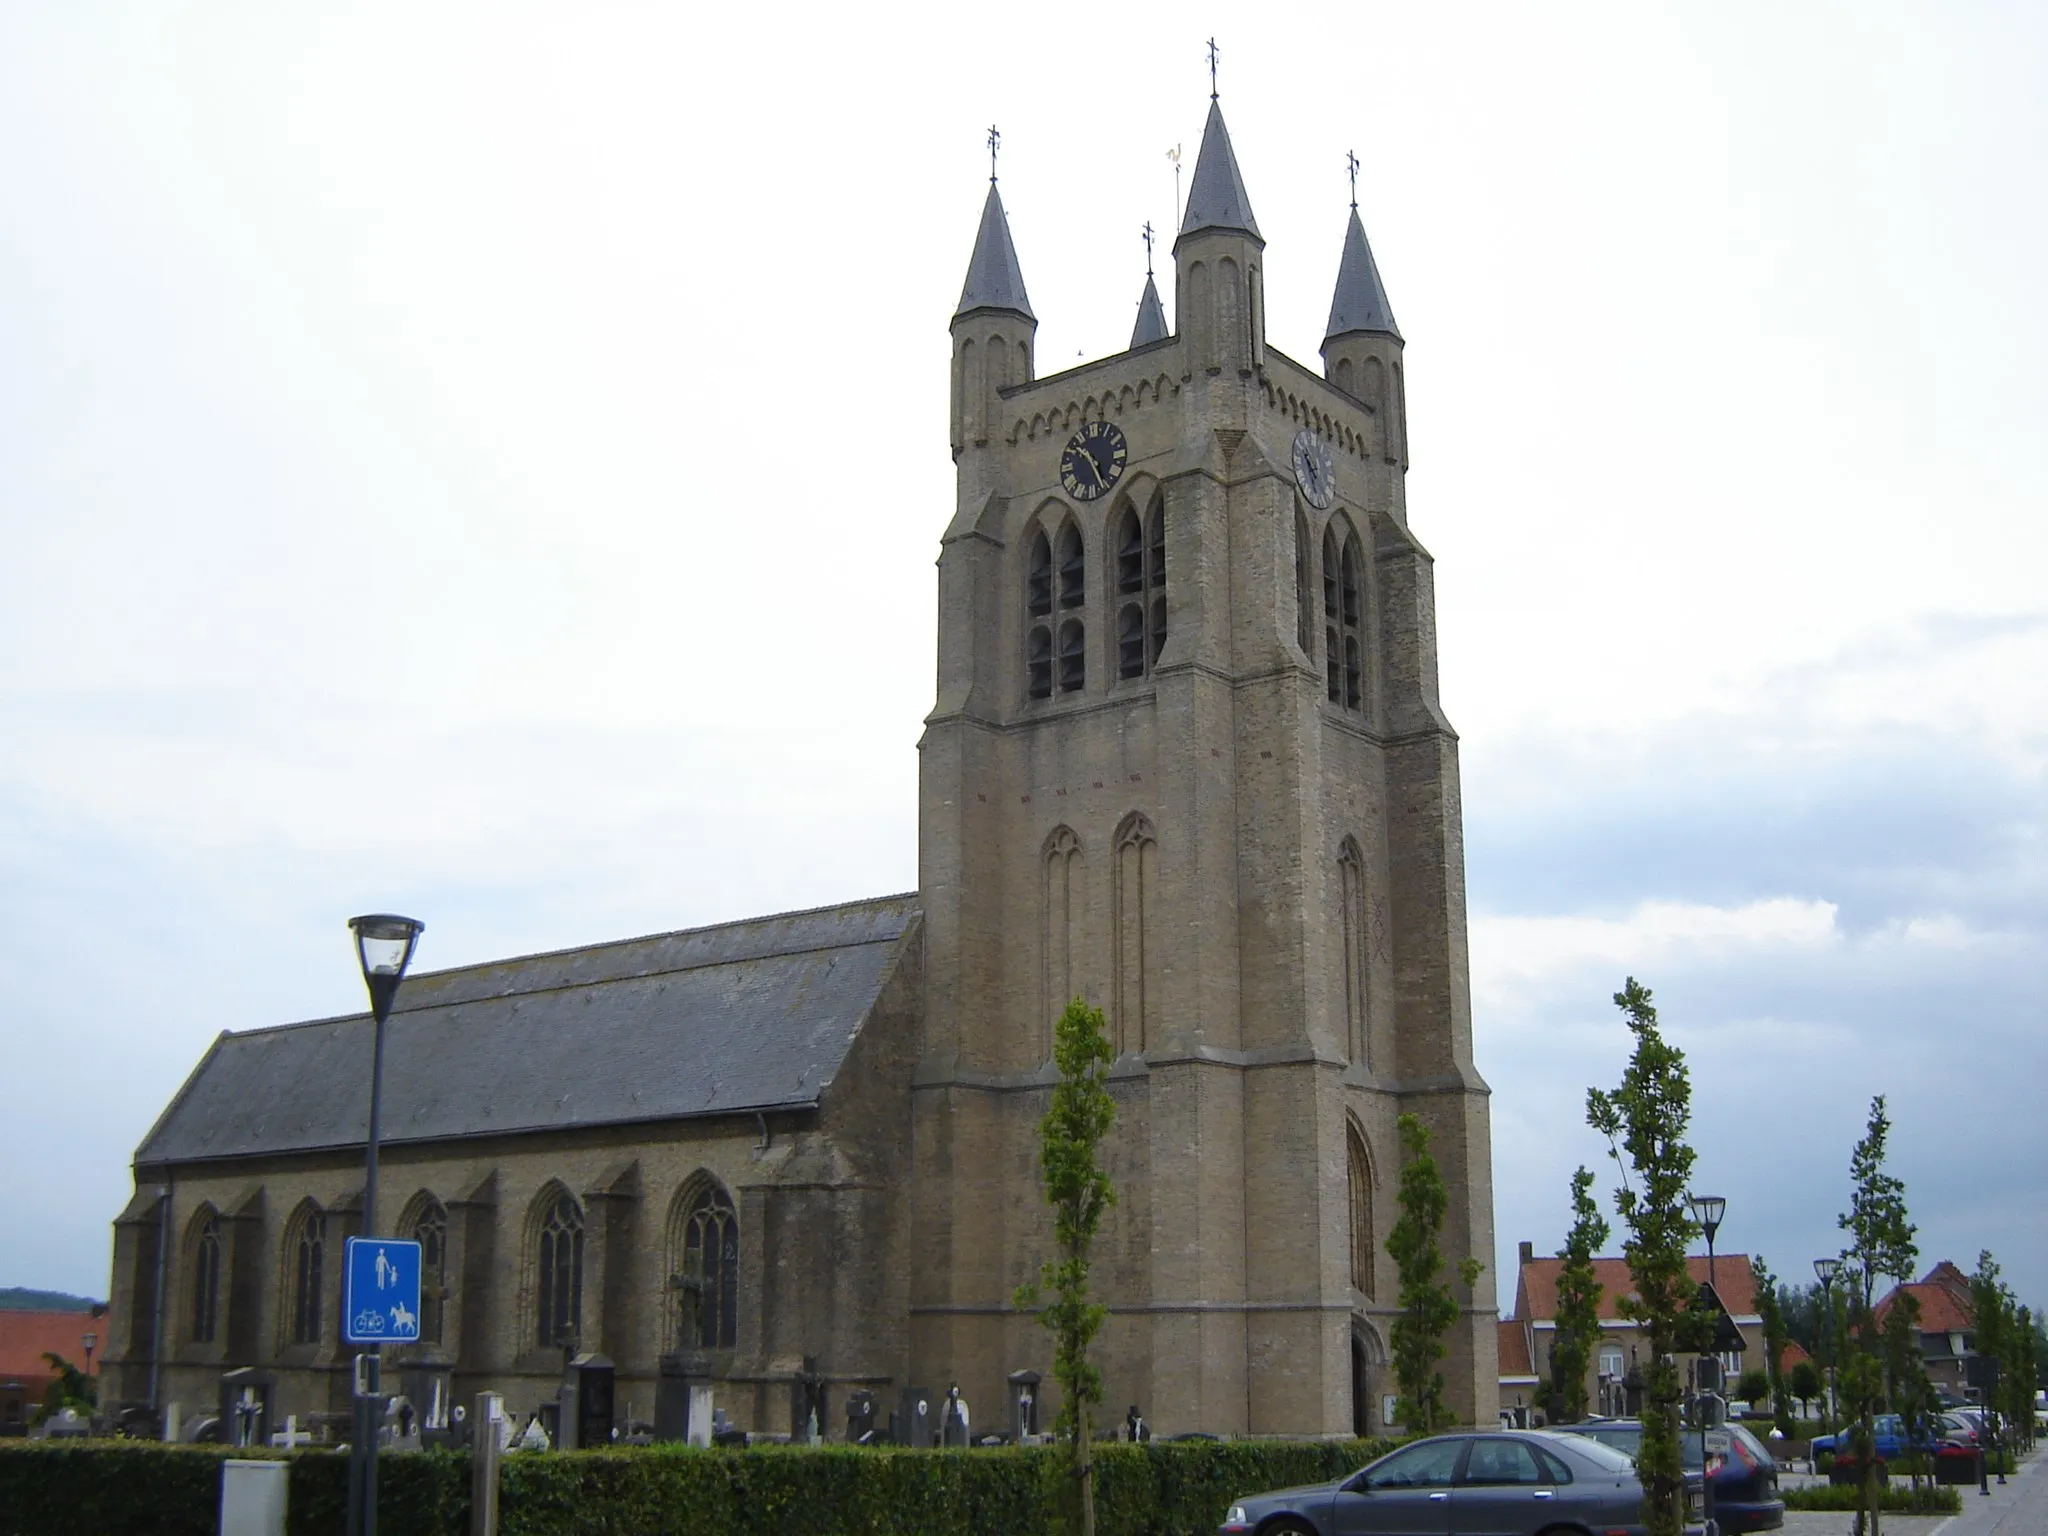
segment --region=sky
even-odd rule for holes
[[[1145,276],[1141,225],[1174,226],[1174,146],[1194,161],[1217,37],[1221,99],[1266,248],[1270,345],[1314,363],[1348,213],[1344,158],[1407,345],[1411,525],[1436,557],[1442,698],[1462,737],[1476,1059],[1492,1088],[1497,1266],[1562,1243],[1573,1167],[1615,1172],[1583,1116],[1585,1089],[1619,1082],[1630,1042],[1610,997],[1630,975],[1650,986],[1692,1073],[1698,1187],[1729,1199],[1721,1252],[1761,1252],[1788,1279],[1843,1245],[1850,1151],[1884,1093],[1923,1264],[1993,1250],[2023,1300],[2046,1305],[2048,818],[2048,284],[2048,10],[2024,4],[1122,6],[1055,16],[1002,8],[0,3],[0,959],[7,1118],[0,1281],[102,1295],[132,1151],[216,1033],[363,1007],[345,917],[387,909],[424,917],[422,969],[913,888],[916,742],[934,683],[932,563],[948,516],[947,335],[1000,126],[1002,191],[1034,308],[1042,373],[1122,348]]]

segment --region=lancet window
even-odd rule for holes
[[[1080,612],[1086,601],[1085,551],[1079,529],[1070,521],[1062,526],[1055,541],[1042,527],[1034,532],[1027,558],[1026,603],[1027,613],[1026,658],[1027,696],[1032,699],[1047,699],[1058,693],[1081,692],[1086,682],[1085,622]]]
[[[1157,661],[1165,643],[1167,620],[1165,585],[1165,530],[1163,497],[1155,493],[1143,519],[1126,501],[1117,520],[1117,620],[1119,677],[1127,680],[1147,676]]]
[[[217,1338],[222,1248],[219,1219],[212,1207],[203,1207],[195,1219],[189,1244],[188,1272],[190,1279],[190,1338],[193,1343],[212,1343]]]
[[[1329,701],[1353,712],[1366,709],[1366,614],[1363,554],[1356,535],[1341,517],[1333,519],[1323,538],[1323,597],[1327,696]]]
[[[442,1339],[446,1301],[449,1291],[447,1272],[447,1213],[441,1203],[428,1193],[416,1198],[400,1225],[400,1232],[421,1245],[421,1309],[419,1319],[419,1340],[423,1343],[439,1343]]]
[[[702,1177],[680,1192],[672,1215],[670,1237],[670,1285],[676,1347],[688,1350],[732,1349],[736,1344],[739,1289],[739,1237],[737,1215],[728,1192],[713,1179]]]
[[[286,1227],[284,1250],[284,1264],[288,1285],[286,1301],[287,1341],[293,1344],[316,1344],[321,1340],[324,1266],[323,1216],[318,1206],[309,1201],[301,1204]]]
[[[1353,838],[1345,837],[1338,858],[1341,960],[1340,973],[1344,991],[1343,1002],[1348,1059],[1357,1064],[1367,1061],[1367,988],[1365,962],[1367,952],[1365,872],[1361,851]]]
[[[574,1197],[557,1183],[543,1196],[536,1218],[534,1240],[537,1343],[544,1347],[561,1347],[576,1341],[579,1332],[584,1240],[583,1212]]]
[[[1375,1235],[1373,1225],[1372,1168],[1364,1137],[1356,1123],[1347,1121],[1348,1198],[1351,1232],[1351,1277],[1353,1286],[1369,1299],[1375,1296]]]

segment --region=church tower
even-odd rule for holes
[[[920,747],[920,898],[926,921],[925,1003],[912,1110],[910,1380],[993,1404],[1016,1369],[1049,1370],[1050,1338],[1009,1299],[1053,1251],[1036,1162],[1055,1018],[1075,995],[1104,1009],[1114,1044],[1117,1122],[1104,1152],[1119,1200],[1097,1245],[1093,1284],[1112,1314],[1096,1345],[1110,1418],[1135,1401],[1160,1431],[1318,1434],[1381,1431],[1396,1280],[1384,1249],[1400,1168],[1395,1118],[1420,1115],[1451,1193],[1445,1257],[1493,1258],[1487,1089],[1473,1066],[1456,739],[1438,704],[1431,557],[1408,529],[1402,343],[1354,206],[1318,374],[1267,345],[1263,238],[1214,98],[1177,239],[1173,330],[1149,275],[1130,349],[1043,379],[1031,370],[1035,317],[993,179],[953,323],[952,438],[959,498],[939,555],[937,696]],[[1452,1406],[1465,1422],[1491,1422],[1497,1391],[1492,1274],[1466,1297],[1444,1366]]]

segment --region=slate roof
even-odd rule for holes
[[[1006,214],[995,183],[992,179],[960,299],[956,308],[955,319],[972,311],[987,309],[1011,311],[1035,322],[1025,289],[1017,254],[1008,228]]]
[[[1398,327],[1355,205],[1347,227],[1332,305],[1326,329],[1325,344],[1343,335],[1360,332],[1385,334],[1400,339]]]
[[[1517,1288],[1516,1316],[1532,1322],[1554,1321],[1557,1311],[1557,1284],[1565,1261],[1555,1258],[1538,1258],[1522,1265]],[[1756,1316],[1757,1308],[1753,1272],[1747,1254],[1717,1254],[1712,1267],[1722,1305],[1737,1319]],[[1599,1316],[1604,1320],[1620,1320],[1619,1300],[1635,1288],[1626,1259],[1603,1256],[1592,1261],[1601,1289]],[[1702,1255],[1687,1257],[1688,1274],[1695,1285],[1708,1281],[1709,1260]]]
[[[1219,106],[1213,99],[1191,183],[1180,232],[1181,237],[1205,229],[1224,229],[1240,231],[1261,239]]]
[[[381,1139],[402,1143],[815,1105],[840,1068],[918,914],[916,895],[897,896],[409,976],[387,1027]],[[138,1165],[361,1146],[365,1133],[372,1032],[366,1013],[220,1035],[134,1156]]]

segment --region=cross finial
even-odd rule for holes
[[[1356,193],[1357,177],[1360,163],[1354,151],[1347,151],[1347,166],[1350,183],[1350,206],[1355,211],[1358,205]]]
[[[1142,234],[1147,253],[1147,275],[1149,279],[1153,276],[1153,255],[1154,233],[1153,227],[1148,219],[1143,226]]]
[[[1213,37],[1207,41],[1207,53],[1209,66],[1212,79],[1212,89],[1211,96],[1212,102],[1218,99],[1217,82],[1217,71],[1219,51],[1216,41]]]
[[[991,125],[988,131],[987,144],[991,159],[991,171],[990,180],[993,185],[997,178],[996,174],[997,158],[1000,140],[1000,134],[997,126]]]

